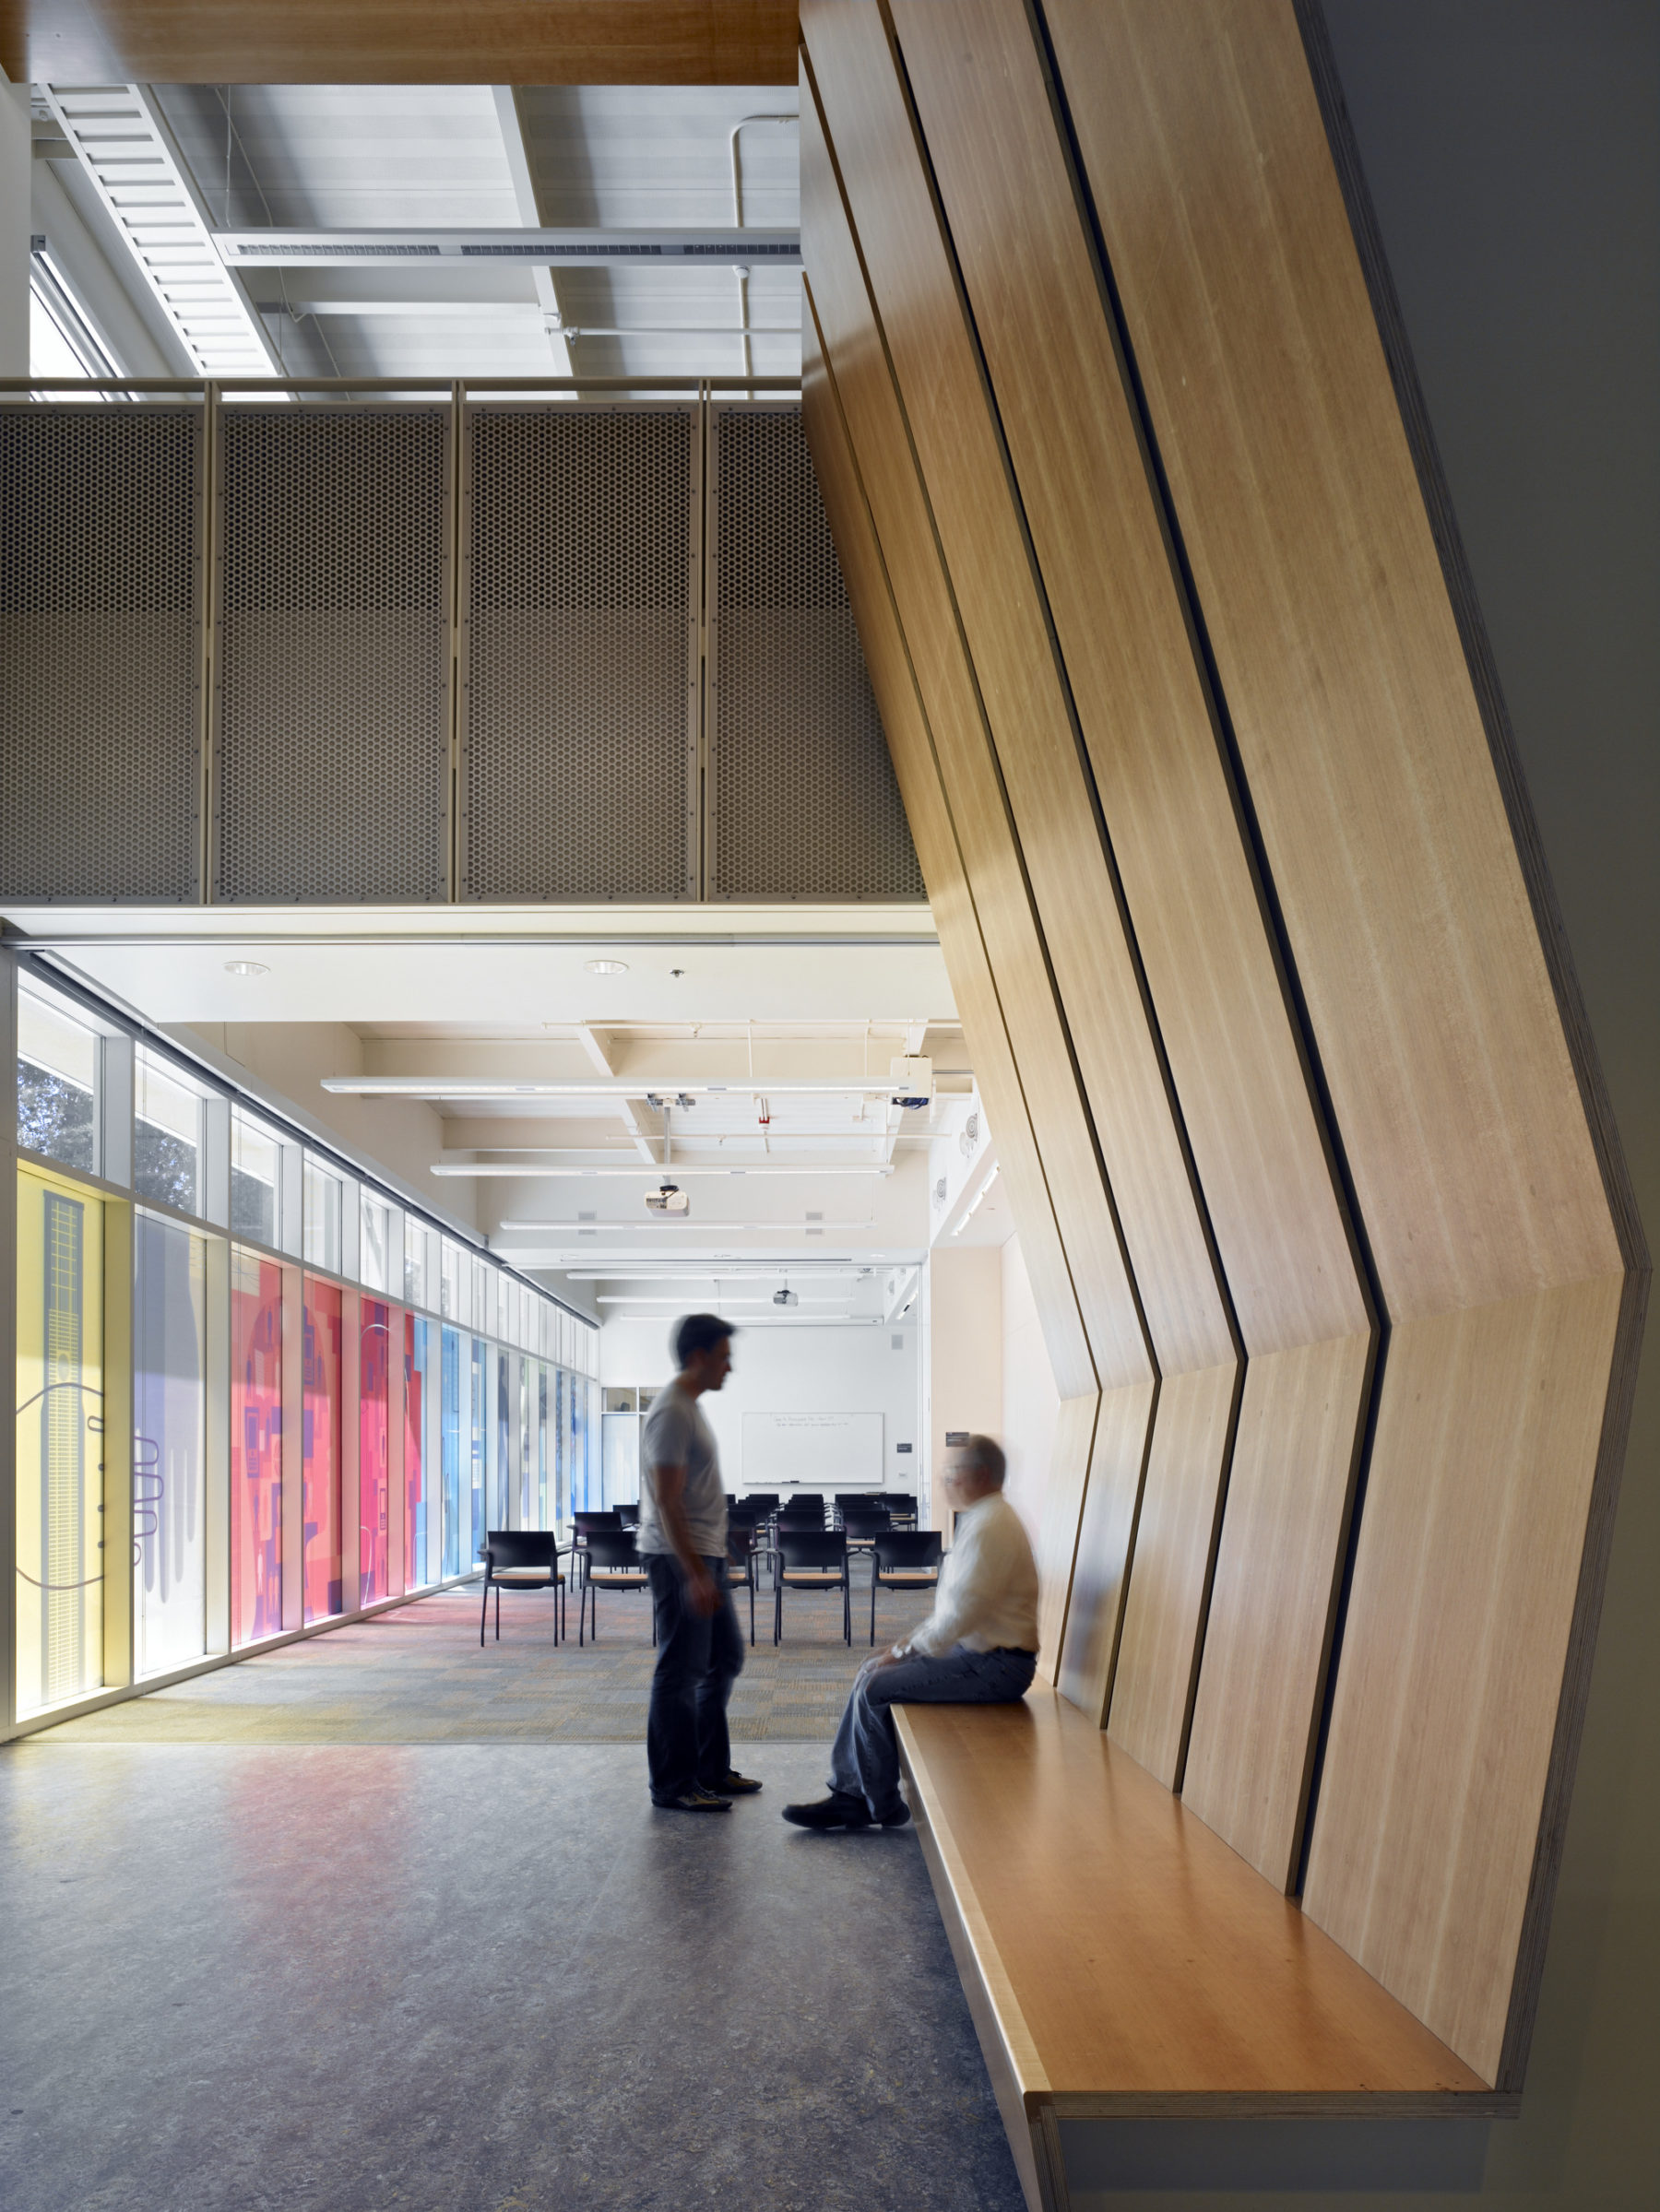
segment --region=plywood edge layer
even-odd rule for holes
[[[1002,2054],[1029,2117],[1053,2092],[960,1851],[950,1833],[926,1816],[932,1791],[928,1766],[904,1707],[893,1709],[898,1741],[915,1816],[931,1850],[931,1874],[937,1861],[936,1891],[949,1934],[954,1922],[962,1935],[992,2019]]]
[[[1520,2095],[1484,2090],[1435,2092],[1365,2091],[1347,2093],[1214,2092],[1123,2093],[1054,2092],[1046,2101],[1056,2119],[1168,2119],[1188,2121],[1202,2118],[1406,2120],[1428,2119],[1512,2119],[1520,2115]]]

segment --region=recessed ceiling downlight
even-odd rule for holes
[[[232,976],[247,977],[263,976],[270,972],[266,964],[252,960],[235,959],[223,963],[225,972]]]
[[[596,958],[586,963],[586,970],[590,974],[607,976],[622,974],[628,972],[628,964],[613,958]]]

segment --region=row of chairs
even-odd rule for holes
[[[751,1646],[755,1643],[755,1599],[760,1558],[771,1559],[775,1646],[782,1639],[784,1591],[788,1588],[842,1591],[845,1642],[851,1643],[851,1560],[856,1550],[868,1552],[872,1563],[870,1640],[873,1644],[878,1589],[922,1589],[936,1583],[943,1555],[941,1537],[936,1531],[895,1530],[873,1513],[852,1517],[860,1526],[834,1530],[778,1526],[765,1546],[755,1526],[729,1521],[728,1587],[748,1591]],[[623,1527],[620,1509],[574,1514],[573,1543],[562,1548],[551,1532],[492,1532],[486,1537],[480,1646],[494,1597],[496,1639],[500,1640],[500,1598],[502,1591],[550,1591],[555,1599],[555,1642],[568,1632],[565,1613],[566,1576],[559,1561],[568,1554],[579,1597],[579,1649],[590,1630],[597,1637],[598,1591],[649,1591],[649,1579],[632,1529]]]

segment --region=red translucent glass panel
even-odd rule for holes
[[[282,1268],[239,1248],[231,1257],[231,1593],[232,1643],[239,1646],[281,1631],[282,1347]]]
[[[390,1520],[391,1314],[386,1304],[365,1298],[361,1305],[360,1399],[359,1417],[360,1471],[359,1605],[367,1605],[391,1595],[389,1550]]]
[[[405,1314],[403,1326],[405,1390],[404,1404],[405,1589],[415,1590],[436,1579],[428,1555],[432,1536],[423,1451],[427,1402],[427,1374],[431,1346],[437,1333],[412,1314]]]
[[[341,1439],[342,1294],[338,1286],[307,1276],[303,1285],[302,1517],[302,1565],[304,1622],[308,1623],[342,1613]]]

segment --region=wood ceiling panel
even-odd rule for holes
[[[967,657],[907,432],[812,98],[804,87],[801,132],[804,237],[811,238],[810,278],[820,341],[829,361],[928,722],[956,840],[1066,1249],[1095,1368],[1086,1380],[1115,1384],[1150,1378],[1151,1363],[1094,1143],[1018,846],[1001,793],[972,664]],[[1057,1385],[1067,1397],[1086,1386],[1072,1365],[1057,1370]]]
[[[1,62],[13,81],[266,84],[447,84],[786,85],[796,81],[797,11],[793,0],[355,0],[344,6],[323,0],[277,0],[263,6],[247,0],[27,0],[6,13]]]
[[[1366,1302],[1223,754],[1211,716],[1024,0],[894,0],[893,16],[998,406],[1203,1189],[1243,1337],[1251,1352],[1352,1333],[1367,1326]],[[1192,1348],[1192,1366],[1217,1364],[1231,1347],[1220,1334]]]
[[[801,26],[824,120],[836,147],[840,175],[994,745],[996,772],[1015,832],[1154,1346],[1162,1366],[1209,1365],[1230,1346],[1219,1288],[1118,905],[1115,884],[978,366],[880,12],[871,0],[808,0]],[[815,191],[803,169],[803,221]],[[816,247],[806,257],[817,287]]]

